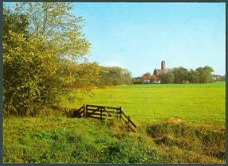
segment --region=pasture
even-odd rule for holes
[[[76,97],[77,101],[73,102],[68,102],[64,98],[62,105],[69,108],[79,108],[83,104],[92,104],[110,106],[121,106],[124,111],[128,114],[135,123],[139,125],[144,122],[156,122],[166,118],[178,118],[183,120],[191,124],[200,125],[206,125],[225,126],[225,82],[216,82],[218,83],[202,84],[158,84],[136,85],[114,87],[110,87],[102,89],[96,89],[91,92],[86,94],[80,91],[73,91],[71,95]]]
[[[41,117],[25,117],[21,118],[13,117],[5,117],[3,123],[3,143],[4,149],[3,158],[6,163],[14,162],[23,163],[130,163],[224,163],[225,159],[225,81],[212,84],[202,84],[164,85],[160,84],[142,85],[136,85],[113,87],[109,87],[101,89],[96,89],[89,93],[84,93],[81,91],[74,91],[67,96],[63,97],[62,106],[70,108],[79,108],[83,103],[110,106],[122,106],[123,110],[137,125],[138,132],[134,133],[124,131],[118,121],[102,121],[94,119],[76,118],[72,118],[61,116],[54,114],[51,116],[42,115]],[[74,96],[77,100],[69,102],[65,98]]]

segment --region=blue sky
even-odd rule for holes
[[[126,68],[131,72],[133,77],[142,75],[147,72],[152,72],[156,68],[160,68],[161,60],[165,60],[167,68],[179,67],[180,66],[190,69],[194,69],[198,67],[208,65],[213,67],[215,74],[225,75],[225,3],[112,3],[73,3],[73,13],[77,16],[82,16],[85,20],[83,31],[88,39],[92,44],[88,58],[90,62],[97,62],[102,65],[109,66],[118,66]]]

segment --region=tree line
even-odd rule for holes
[[[56,3],[44,2],[20,2],[11,7],[3,5],[3,108],[4,114],[17,115],[17,116],[34,115],[45,107],[51,107],[60,101],[62,95],[65,95],[74,88],[80,88],[89,89],[94,86],[103,87],[101,86],[128,84],[132,81],[130,72],[119,67],[105,67],[95,63],[89,63],[85,60],[91,45],[82,30],[84,23],[84,18],[72,15],[72,7],[70,3],[54,2]]]
[[[212,67],[208,66],[203,66],[205,67],[199,67],[194,70],[192,69],[189,70],[183,67],[176,67],[171,69],[167,69],[165,73],[161,75],[155,76],[156,75],[152,75],[148,72],[142,75],[144,76],[140,77],[137,77],[132,79],[132,80],[134,84],[153,83],[157,83],[159,82],[163,84],[174,84],[193,83],[209,83],[217,81],[223,81],[225,80],[225,76],[217,75],[212,74],[213,70],[214,71]]]
[[[193,70],[194,69],[187,70],[187,69],[183,67],[179,67],[167,70],[168,71],[164,74],[160,76],[161,82],[161,83],[165,84],[172,83],[182,84],[183,83],[208,83],[213,82],[212,76],[213,68],[209,66],[206,66],[202,67],[198,67],[197,69]]]

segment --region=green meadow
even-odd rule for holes
[[[71,95],[76,97],[77,101],[73,102],[69,102],[65,99],[63,103],[63,107],[73,108],[77,108],[84,104],[92,104],[110,106],[122,107],[123,111],[127,113],[133,119],[135,123],[140,124],[144,122],[155,122],[159,121],[163,119],[172,117],[181,119],[192,124],[199,124],[225,126],[225,82],[216,82],[218,83],[202,84],[159,84],[135,85],[114,87],[110,87],[102,89],[97,89],[87,94],[80,92],[74,91]]]
[[[80,91],[74,91],[67,96],[63,97],[61,107],[77,108],[83,104],[93,104],[109,106],[121,106],[124,112],[131,117],[132,121],[136,123],[137,127],[137,133],[129,132],[123,129],[119,121],[102,121],[94,119],[84,118],[73,118],[61,115],[57,110],[45,110],[37,117],[4,117],[3,124],[3,158],[5,163],[94,163],[225,163],[225,82],[219,82],[208,84],[182,84],[164,85],[160,84],[136,85],[113,87],[109,87],[101,89],[96,89],[87,93]],[[70,102],[65,99],[68,97],[72,98]]]

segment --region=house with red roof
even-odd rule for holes
[[[164,59],[161,63],[161,69],[157,69],[155,68],[153,72],[153,74],[148,73],[150,72],[144,74],[142,77],[133,78],[133,83],[160,83],[161,77],[162,75],[166,73],[166,65]]]

